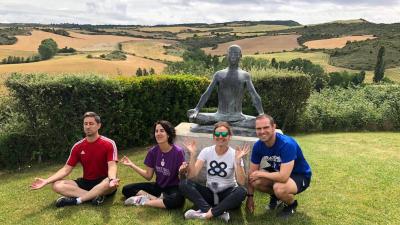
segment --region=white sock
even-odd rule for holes
[[[81,198],[79,197],[76,199],[77,203],[77,204],[81,204],[82,202]]]

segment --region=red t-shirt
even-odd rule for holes
[[[86,137],[78,142],[72,147],[70,155],[66,164],[74,167],[79,161],[83,168],[83,178],[89,180],[93,180],[108,177],[108,166],[107,162],[112,161],[118,161],[117,152],[117,148],[115,142],[112,140],[101,135],[97,140],[91,143],[86,140]]]

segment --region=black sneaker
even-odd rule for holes
[[[56,201],[56,207],[61,207],[68,206],[77,205],[77,203],[76,198],[72,197],[63,197],[65,196],[58,198]]]
[[[96,196],[93,200],[92,198],[92,202],[91,200],[92,205],[99,205],[103,203],[105,199],[105,196]]]
[[[297,206],[298,206],[297,200],[296,200],[290,205],[285,205],[281,212],[276,216],[283,218],[287,218],[293,215],[296,211]]]
[[[270,201],[268,205],[266,206],[266,210],[274,210],[278,208],[282,203],[282,201],[278,199],[275,195],[271,195],[270,197]]]

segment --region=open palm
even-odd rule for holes
[[[192,139],[192,140],[185,139],[183,144],[190,153],[193,154],[197,151],[196,141]]]
[[[247,144],[243,146],[240,146],[236,147],[236,150],[235,157],[238,161],[239,160],[244,156],[248,154],[250,151],[250,146]]]

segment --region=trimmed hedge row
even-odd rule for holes
[[[254,81],[255,88],[262,99],[264,112],[273,116],[279,128],[280,128],[286,132],[294,131],[296,127],[298,116],[302,114],[306,105],[307,100],[311,93],[312,86],[310,77],[307,75],[296,75],[294,76],[275,76],[257,77]],[[250,98],[246,98],[245,105],[248,107],[251,103]],[[252,110],[254,110],[253,106]]]
[[[187,121],[186,111],[194,107],[210,82],[207,78],[187,75],[166,75],[131,78],[108,79],[96,76],[76,76],[72,75],[55,77],[46,75],[20,74],[12,74],[6,82],[15,103],[17,112],[20,118],[17,125],[7,131],[0,134],[0,167],[17,167],[31,161],[65,160],[73,144],[82,137],[82,114],[87,111],[94,111],[100,114],[102,119],[102,134],[115,140],[119,148],[123,148],[141,145],[149,142],[151,138],[150,131],[153,123],[159,119],[166,119],[176,125],[183,121]],[[263,100],[265,112],[272,114],[283,127],[294,127],[294,118],[304,105],[310,93],[310,82],[308,76],[269,77],[256,79],[254,83],[256,88]],[[209,103],[216,103],[216,99],[210,99]],[[247,98],[245,103],[252,107]],[[216,98],[216,94],[211,97]]]
[[[345,131],[368,130],[400,130],[400,85],[369,85],[364,87],[344,89],[345,88],[325,89],[319,93],[314,92],[308,101],[306,109],[301,117],[299,123],[302,131]]]

